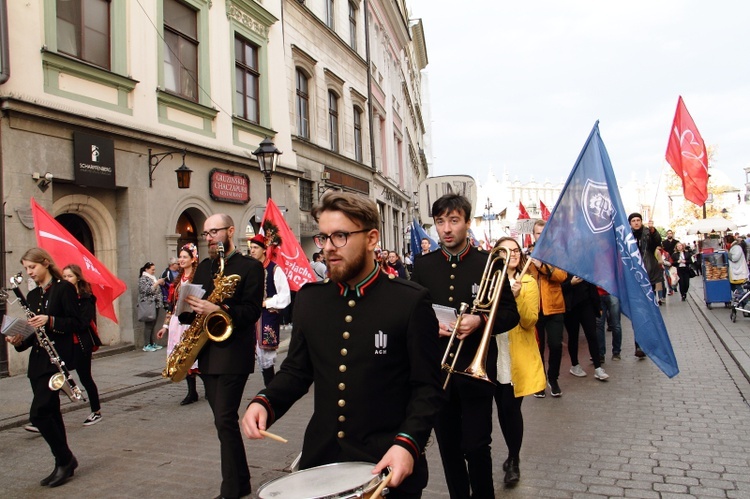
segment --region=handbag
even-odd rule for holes
[[[152,300],[145,301],[139,301],[137,305],[137,317],[138,321],[143,322],[152,322],[156,320],[156,303]]]
[[[697,276],[697,273],[694,268],[690,267],[689,270],[690,279]]]

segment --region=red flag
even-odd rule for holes
[[[266,241],[271,260],[281,267],[285,273],[292,291],[298,291],[303,284],[316,281],[308,260],[294,234],[289,227],[277,206],[272,199],[269,198],[261,227]]]
[[[708,159],[705,144],[692,118],[688,112],[681,96],[680,95],[678,102],[666,153],[666,159],[676,173],[682,179],[684,197],[697,205],[703,205],[708,197],[707,183],[708,179]]]
[[[548,220],[550,216],[550,213],[548,209],[540,199],[540,207],[541,215],[543,220]]]
[[[519,212],[518,219],[530,219],[530,217],[527,211],[521,202],[519,200]]]
[[[55,262],[61,269],[69,264],[76,264],[80,266],[84,277],[91,285],[93,294],[97,297],[96,303],[99,313],[117,323],[117,319],[113,304],[114,300],[126,291],[127,285],[115,276],[76,239],[32,198],[31,206],[37,243],[41,248],[49,252]]]

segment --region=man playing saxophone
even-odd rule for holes
[[[232,333],[226,340],[220,342],[208,341],[198,356],[198,362],[208,401],[212,409],[220,443],[222,480],[220,497],[235,498],[249,495],[251,491],[250,478],[244,446],[238,423],[238,410],[248,375],[254,371],[255,325],[261,315],[263,295],[264,273],[261,263],[238,252],[232,239],[236,230],[232,218],[225,214],[215,214],[206,219],[202,236],[207,240],[209,257],[203,260],[196,269],[193,283],[202,285],[208,297],[214,289],[214,279],[220,271],[219,243],[223,243],[224,253],[223,275],[238,275],[240,279],[233,295],[217,303],[195,297],[186,298],[194,312],[180,315],[180,322],[184,324],[192,323],[196,313],[204,317],[213,312],[222,310],[231,317]]]
[[[51,360],[51,355],[39,342],[46,335],[54,344],[54,349],[62,362],[73,358],[73,332],[83,330],[85,325],[80,315],[76,289],[71,283],[61,279],[62,275],[47,251],[39,248],[31,248],[22,256],[21,262],[28,275],[38,286],[28,293],[27,300],[30,317],[27,322],[36,329],[45,328],[45,333],[31,335],[24,340],[20,334],[6,339],[19,352],[31,348],[28,367],[28,375],[33,391],[33,399],[30,410],[30,421],[39,431],[49,446],[55,458],[55,467],[51,474],[40,481],[40,485],[54,487],[61,485],[73,475],[78,463],[67,444],[67,436],[60,408],[59,390],[53,390],[49,385],[50,377],[58,373],[59,369]]]

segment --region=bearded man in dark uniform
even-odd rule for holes
[[[448,388],[449,400],[436,419],[435,430],[451,499],[494,498],[491,451],[493,384],[459,375],[452,375]],[[473,304],[489,255],[470,245],[468,234],[471,217],[471,203],[466,197],[456,194],[446,194],[434,202],[431,213],[440,239],[439,250],[416,257],[411,280],[428,288],[435,303],[458,310],[461,303]],[[455,365],[457,371],[464,371],[473,360],[481,341],[486,325],[486,315],[465,313],[459,325],[456,339],[464,340],[459,357]],[[520,318],[507,276],[503,282],[495,321],[490,334],[504,333],[516,326]],[[496,380],[497,345],[493,337],[489,343],[485,369],[490,380]],[[440,324],[439,329],[443,349],[446,349],[455,324]]]
[[[223,276],[239,275],[240,280],[233,295],[217,304],[193,296],[186,298],[195,313],[180,314],[181,323],[191,323],[196,313],[205,316],[217,310],[224,310],[231,318],[234,332],[223,342],[208,341],[198,356],[200,375],[205,387],[206,397],[212,409],[220,443],[222,480],[220,497],[237,498],[249,495],[251,491],[250,480],[246,456],[238,421],[238,410],[248,376],[254,371],[255,325],[261,315],[264,287],[264,271],[261,263],[238,252],[233,242],[235,228],[232,218],[225,214],[216,214],[207,218],[202,235],[208,242],[209,257],[201,262],[196,269],[193,283],[202,285],[208,298],[214,289],[214,280],[220,269],[217,246],[220,241],[225,248]]]
[[[440,351],[437,335],[438,323],[426,289],[405,280],[387,275],[375,261],[374,251],[378,243],[380,222],[377,207],[370,199],[350,193],[332,192],[325,195],[312,212],[322,231],[314,237],[315,244],[324,251],[329,278],[303,286],[297,295],[293,315],[293,328],[287,357],[272,382],[252,400],[243,418],[242,425],[245,435],[252,439],[263,438],[260,433],[281,417],[315,384],[314,413],[306,430],[299,469],[339,462],[363,461],[376,463],[374,473],[390,466],[389,498],[418,498],[428,479],[427,463],[423,452],[436,414],[445,399],[440,384]]]

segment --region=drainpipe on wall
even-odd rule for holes
[[[7,0],[0,0],[0,84],[6,83],[10,77],[9,44],[7,13]]]
[[[376,171],[375,156],[374,128],[374,123],[372,95],[372,83],[371,62],[370,47],[369,24],[369,0],[364,0],[364,13],[365,35],[366,55],[367,77],[368,120],[369,130],[369,138],[371,154],[371,168],[374,173]]]

